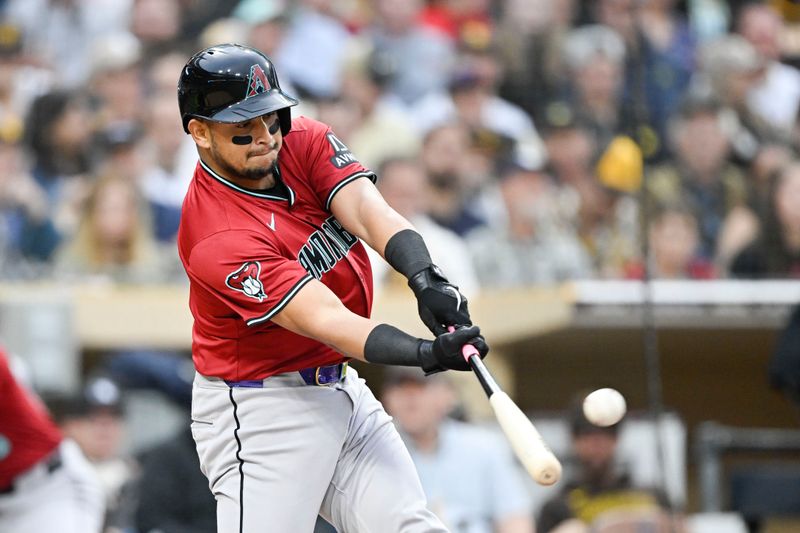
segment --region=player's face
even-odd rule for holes
[[[209,123],[209,152],[217,165],[230,179],[260,180],[270,175],[282,144],[282,137],[278,116],[275,112],[249,120],[233,124],[217,123]]]

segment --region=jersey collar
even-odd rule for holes
[[[275,195],[263,193],[256,191],[244,188],[222,177],[207,165],[204,161],[200,160],[200,165],[210,176],[224,185],[241,193],[249,196],[276,201],[288,201],[283,197]],[[276,163],[275,168],[277,172],[276,179],[284,184],[289,194],[288,202],[290,207],[294,205],[296,196],[292,188],[283,182],[278,165]]]

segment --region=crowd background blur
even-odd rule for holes
[[[294,111],[327,122],[358,159],[379,173],[378,185],[391,204],[419,228],[437,261],[468,296],[487,290],[555,284],[576,279],[798,279],[800,269],[800,5],[792,1],[641,0],[0,0],[0,283],[43,282],[98,285],[187,285],[174,244],[183,196],[198,159],[191,138],[182,132],[175,87],[183,63],[201,47],[233,41],[261,49],[275,61],[284,91],[301,99]],[[375,278],[378,291],[398,281],[375,255]],[[121,414],[115,405],[89,418],[110,428]],[[164,367],[149,354],[128,354],[151,374]],[[132,459],[116,463],[116,475],[141,476]],[[124,480],[117,480],[115,498],[125,500]],[[170,389],[169,380],[151,379],[152,388]],[[124,518],[133,532],[134,510]]]
[[[791,3],[654,0],[504,0],[300,0],[243,0],[237,3],[207,0],[7,0],[0,3],[0,257],[3,279],[103,280],[118,283],[184,283],[173,244],[183,194],[196,159],[189,137],[181,133],[175,98],[176,75],[189,55],[204,46],[226,41],[250,44],[273,56],[286,91],[301,97],[299,112],[327,121],[363,163],[417,184],[405,192],[390,184],[393,202],[434,234],[434,256],[454,248],[472,256],[456,280],[472,289],[554,283],[570,279],[643,277],[642,238],[648,235],[655,247],[649,271],[657,278],[798,277],[800,268],[800,203],[791,184],[800,136],[800,56],[786,20],[798,11]],[[645,166],[644,177],[630,168],[641,157]],[[654,226],[643,234],[643,213]]]
[[[648,270],[657,278],[798,277],[800,269],[800,203],[792,193],[791,168],[799,146],[800,77],[798,51],[785,19],[798,11],[780,2],[508,0],[373,0],[243,0],[237,3],[208,0],[7,0],[0,3],[0,257],[3,280],[53,278],[135,283],[184,282],[172,244],[178,224],[180,205],[196,157],[189,138],[181,133],[175,98],[176,75],[190,53],[217,42],[234,41],[258,47],[274,57],[286,91],[301,97],[300,112],[330,123],[339,136],[368,166],[416,180],[412,191],[391,190],[392,200],[435,235],[434,255],[473,253],[454,281],[472,289],[553,283],[576,278],[639,278],[643,276],[642,236],[647,235],[656,244]],[[638,157],[645,162],[644,180],[635,170]],[[642,220],[645,213],[653,227],[644,232]],[[413,169],[396,161],[413,160]]]

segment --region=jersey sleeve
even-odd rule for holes
[[[219,299],[223,304],[240,317],[250,326],[266,322],[282,310],[306,283],[314,279],[298,262],[281,254],[275,244],[252,232],[238,231],[218,233],[201,241],[193,248],[189,259],[188,268],[190,277]]]
[[[347,184],[357,179],[364,177],[376,182],[376,174],[362,165],[350,151],[348,147],[335,135],[332,129],[321,123],[317,123],[315,128],[311,130],[308,162],[310,166],[308,174],[311,178],[317,194],[325,209],[329,211],[331,203],[335,195]]]

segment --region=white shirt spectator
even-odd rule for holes
[[[90,74],[90,50],[95,40],[104,35],[110,35],[127,31],[132,0],[82,0],[78,2],[58,2],[51,0],[10,0],[6,2],[5,15],[9,21],[19,25],[24,31],[26,43],[30,52],[42,59],[57,61],[51,66],[58,76],[57,85],[65,87],[75,87],[85,82]]]
[[[459,287],[460,291],[469,298],[474,297],[479,291],[478,279],[473,268],[469,252],[463,239],[451,231],[441,226],[425,215],[416,215],[410,220],[425,241],[434,263],[441,268],[451,283]],[[373,279],[376,296],[380,292],[388,275],[393,272],[392,267],[381,258],[379,254],[370,248],[367,248],[372,265]]]
[[[280,66],[281,80],[284,76],[298,86],[310,92],[315,96],[329,97],[338,93],[340,84],[340,69],[347,43],[351,37],[344,25],[334,18],[306,8],[300,8],[293,17],[287,35],[279,50],[277,60]]]
[[[480,111],[481,123],[487,129],[501,135],[517,140],[525,139],[531,136],[538,137],[533,123],[529,116],[522,108],[496,95],[486,97]],[[457,120],[458,116],[456,107],[450,95],[445,92],[437,92],[427,96],[412,108],[413,123],[424,133],[437,126]]]
[[[439,428],[439,440],[437,448],[433,453],[425,453],[414,446],[413,440],[402,434],[418,472],[430,507],[452,531],[468,533],[490,533],[495,530],[495,524],[509,517],[531,514],[531,502],[509,448],[500,436],[488,430],[452,420],[445,420]],[[470,468],[464,468],[464,463],[471,457],[481,458]]]
[[[790,135],[795,124],[800,106],[800,71],[788,65],[777,62],[771,62],[767,68],[763,81],[748,94],[748,104],[752,111],[768,122]]]
[[[455,58],[453,45],[445,36],[426,28],[415,27],[402,35],[391,35],[383,33],[381,27],[376,27],[369,34],[377,50],[387,58],[387,62],[394,65],[394,71],[388,87],[389,92],[395,95],[409,107],[425,95],[444,89],[449,79]]]

